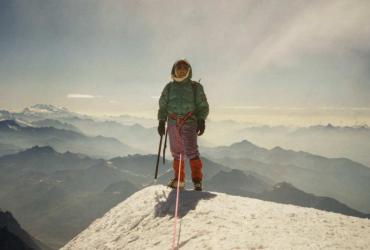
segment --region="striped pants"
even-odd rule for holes
[[[195,123],[186,123],[182,125],[179,132],[176,125],[168,124],[168,132],[170,144],[170,150],[172,155],[174,159],[179,160],[180,158],[180,153],[182,153],[184,159],[185,155],[188,159],[192,159],[199,156],[197,141],[197,132],[196,134],[197,124]]]

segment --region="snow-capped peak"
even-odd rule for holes
[[[0,120],[0,129],[1,127],[5,128],[5,127],[9,128],[13,130],[19,130],[20,128],[33,127],[34,127],[33,125],[19,119],[8,119],[4,120]]]
[[[179,217],[176,235],[177,235],[179,249],[302,249],[370,249],[370,220],[291,205],[281,204],[244,197],[233,196],[221,193],[211,192],[199,192],[186,190],[180,192],[180,200]],[[171,249],[172,243],[176,191],[161,185],[146,187],[133,195],[110,210],[102,217],[96,220],[87,228],[65,245],[61,250],[87,249]]]
[[[69,111],[67,108],[63,107],[59,107],[49,104],[35,104],[34,106],[28,107],[23,110],[23,113],[68,113]]]
[[[28,107],[24,108],[22,112],[18,113],[18,115],[23,116],[24,116],[28,119],[49,119],[68,118],[79,117],[83,117],[86,115],[82,115],[71,111],[64,107],[60,107],[49,104],[37,104],[30,107]]]
[[[34,125],[25,121],[18,119],[14,119],[17,124],[21,127],[35,127]]]

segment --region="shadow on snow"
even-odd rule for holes
[[[208,200],[216,197],[216,194],[211,193],[202,191],[203,192],[196,191],[184,190],[179,192],[179,207],[178,216],[181,218],[185,216],[190,210],[195,210],[197,205],[200,200]],[[174,217],[176,202],[176,190],[172,189],[167,196],[165,190],[161,193],[156,193],[155,200],[156,198],[155,213],[155,217],[163,217],[167,215]]]

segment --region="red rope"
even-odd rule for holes
[[[178,214],[179,195],[179,190],[181,174],[181,170],[182,154],[180,153],[179,170],[177,186],[176,202],[175,211],[174,225],[173,230],[173,237],[172,248],[173,250],[177,249],[176,244],[176,230]]]

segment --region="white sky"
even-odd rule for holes
[[[370,122],[370,15],[370,1],[136,1],[87,1],[59,1],[55,0],[41,3],[35,0],[12,1],[4,0],[0,5],[0,109],[18,110],[37,103],[48,103],[91,114],[137,114],[149,117],[156,116],[158,97],[169,78],[171,66],[176,59],[184,57],[192,63],[195,81],[201,78],[211,107],[210,118],[221,119],[261,120],[272,123],[282,123],[288,119],[301,123],[331,120],[335,123],[347,123]]]

